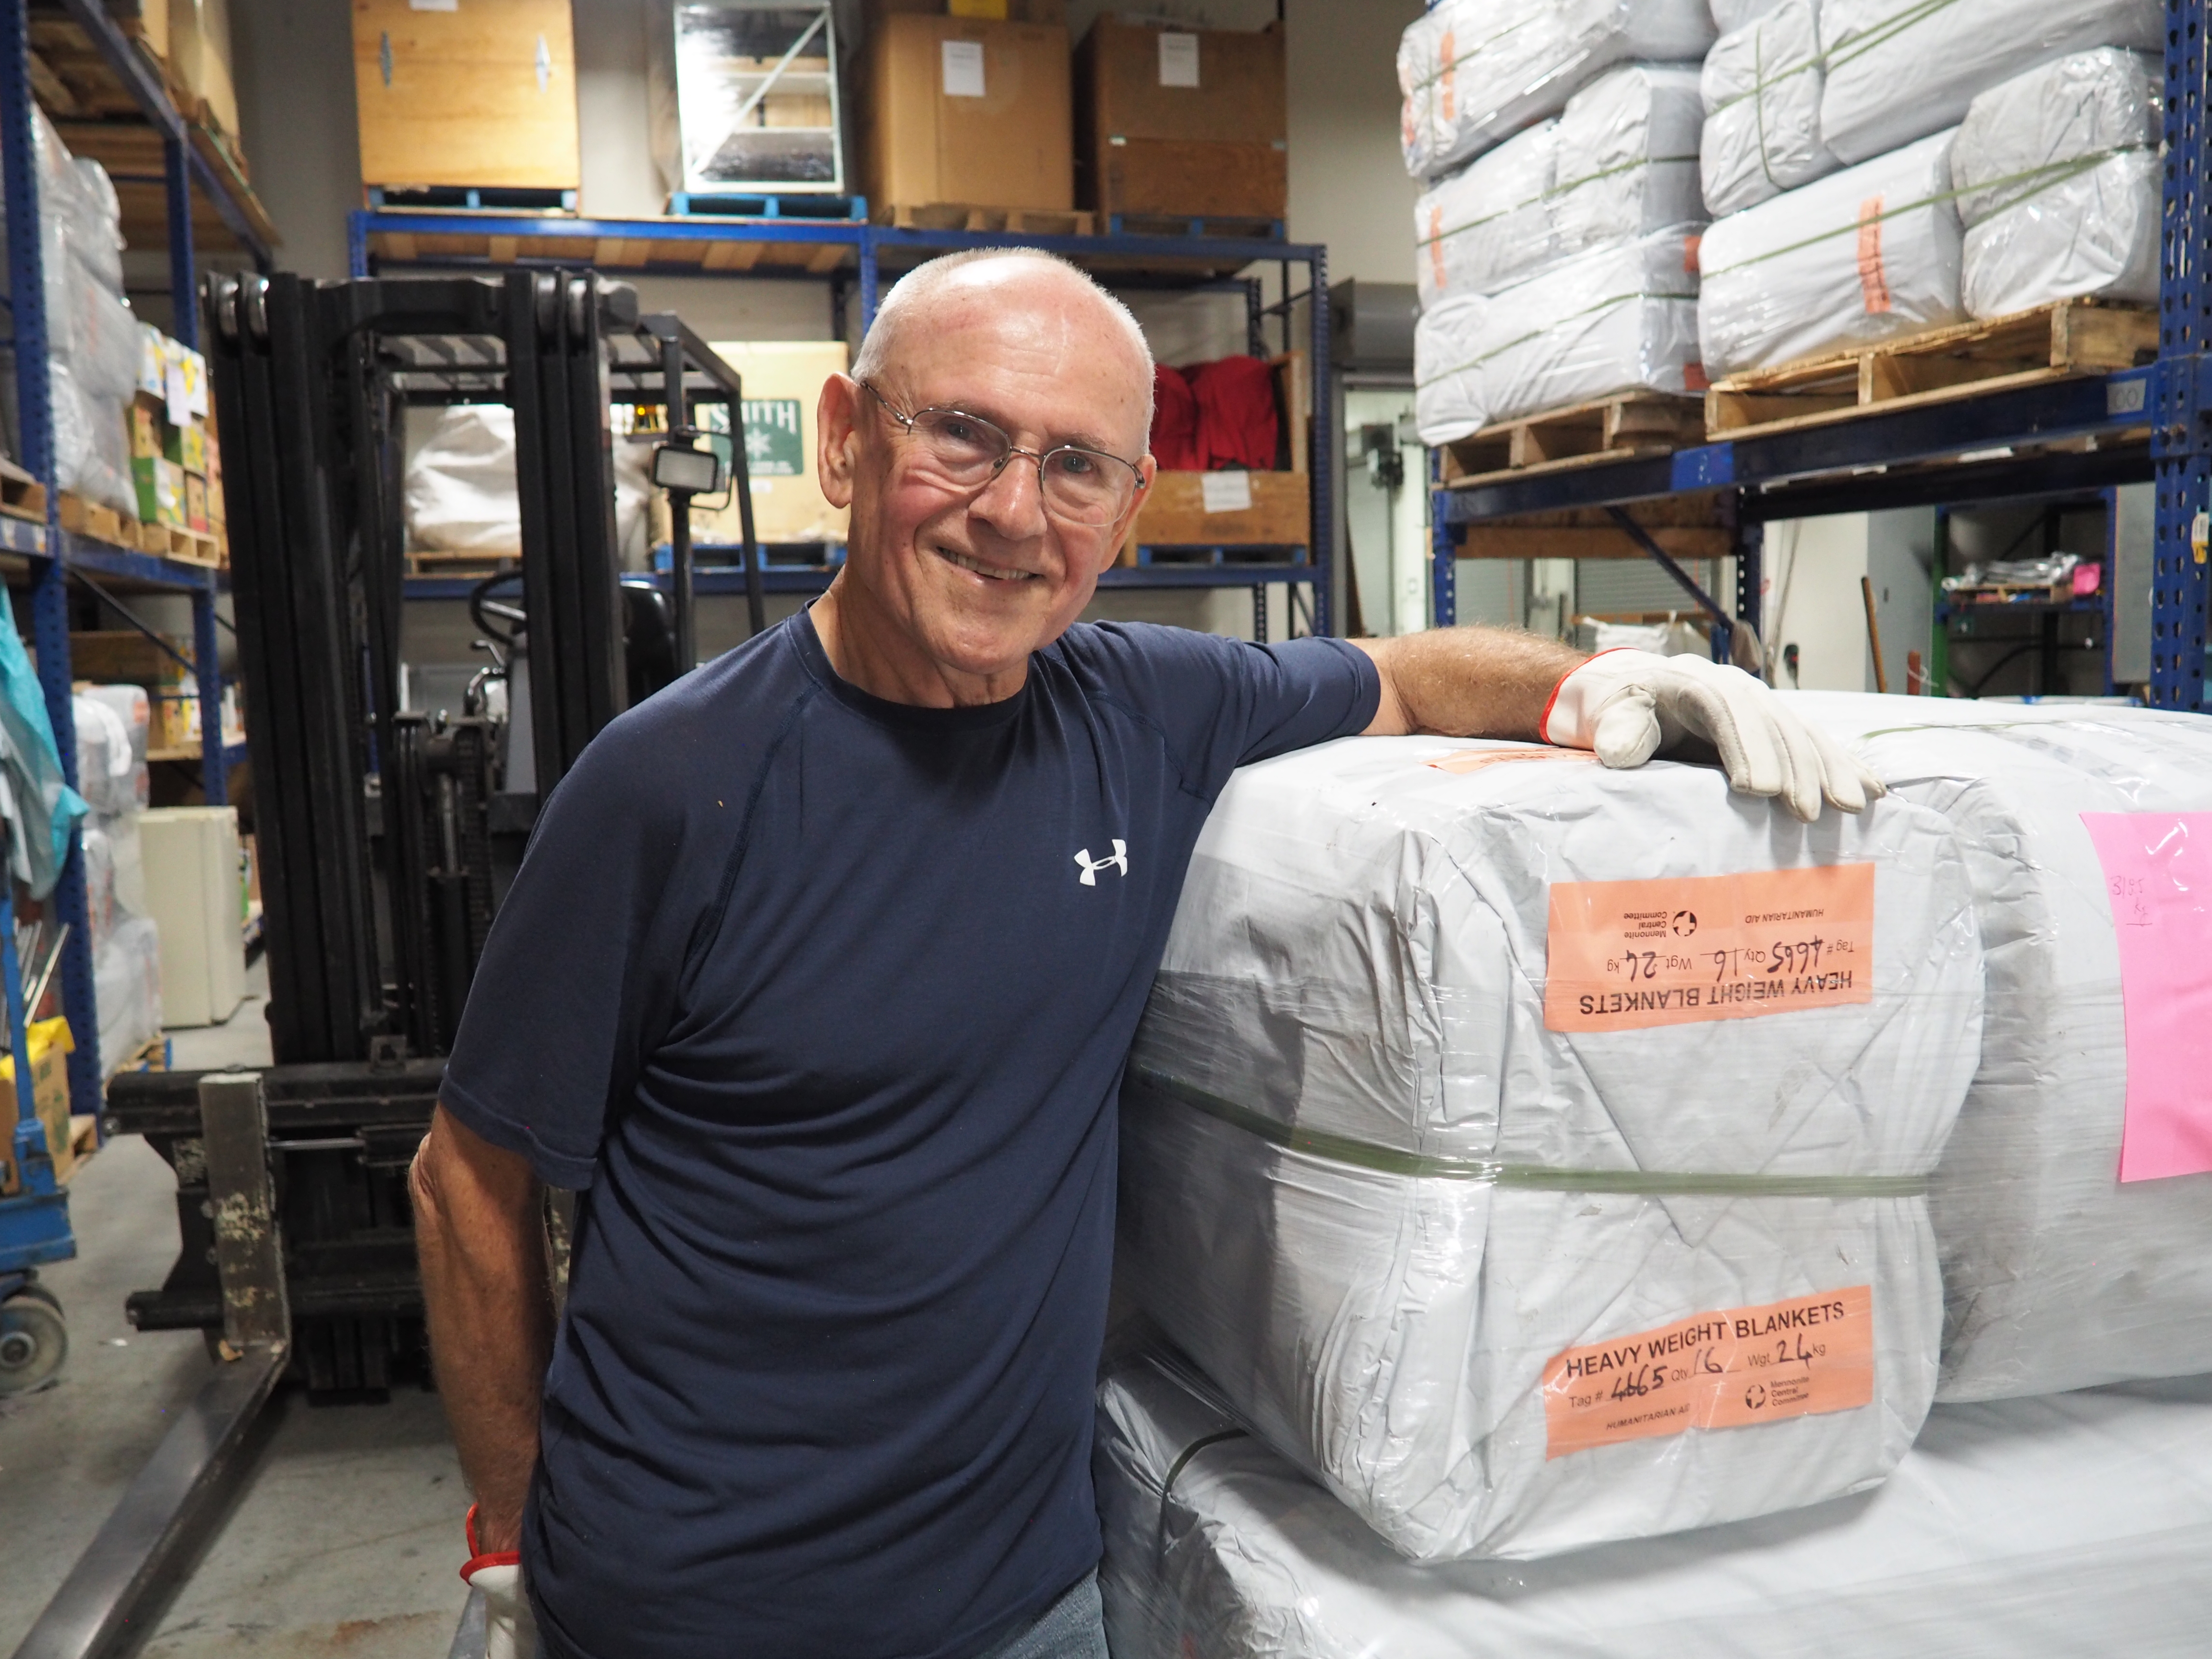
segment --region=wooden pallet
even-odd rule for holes
[[[1702,406],[1694,396],[1638,391],[1494,424],[1443,447],[1443,483],[1470,486],[1506,477],[1565,470],[1648,453],[1662,453],[1704,441]]]
[[[117,546],[137,547],[136,520],[127,520],[113,509],[63,490],[59,497],[58,520],[63,529]]]
[[[1096,216],[1091,211],[995,208],[963,204],[932,204],[914,205],[886,205],[874,210],[873,222],[901,229],[924,229],[1064,236],[1089,236],[1095,234]]]
[[[2080,375],[2106,374],[2142,365],[2157,356],[2157,313],[2074,298],[1994,320],[1942,327],[1907,337],[1723,378],[1705,393],[1706,428],[1711,438],[1750,436],[1828,423],[1867,413],[1915,407]]]
[[[44,525],[46,515],[46,491],[43,485],[15,464],[0,457],[0,513]]]
[[[520,552],[501,553],[428,551],[406,553],[407,574],[411,576],[456,578],[482,578],[520,568]]]
[[[212,568],[221,568],[223,559],[216,535],[167,524],[136,522],[138,549],[156,556]]]

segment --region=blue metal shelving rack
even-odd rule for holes
[[[2166,0],[2165,216],[2160,360],[2146,368],[2022,388],[1796,430],[1710,443],[1672,453],[1451,489],[1431,489],[1431,576],[1436,623],[1449,626],[1455,617],[1454,552],[1459,526],[1542,510],[1620,507],[1692,490],[1732,491],[1737,524],[1735,618],[1759,623],[1759,525],[1769,520],[1895,507],[2046,498],[2154,478],[2156,488],[2150,702],[2192,711],[2204,708],[2208,532],[2212,515],[2212,289],[2202,269],[2212,252],[2212,182],[2206,179],[2208,0]],[[2010,451],[2070,439],[2106,443],[2148,427],[2150,442],[2016,457]]]
[[[944,252],[1004,246],[1040,247],[1097,270],[1108,282],[1137,280],[1149,286],[1219,288],[1221,272],[1263,264],[1280,266],[1289,301],[1288,267],[1301,264],[1306,270],[1315,430],[1309,449],[1311,509],[1307,561],[1209,565],[1148,564],[1106,571],[1101,588],[1253,588],[1257,604],[1269,585],[1311,587],[1313,632],[1331,632],[1335,511],[1326,247],[1267,239],[1148,235],[1053,236],[892,228],[856,222],[684,218],[626,220],[497,216],[367,209],[349,216],[348,244],[352,275],[410,264],[449,269],[505,268],[518,264],[584,265],[613,272],[823,280],[854,286],[863,334],[875,314],[885,273]],[[769,592],[818,592],[834,573],[821,569],[770,568],[766,572]],[[411,598],[463,598],[471,584],[458,578],[410,578],[405,590]],[[742,574],[702,570],[695,591],[707,594],[742,589]],[[704,262],[665,258],[670,251],[700,252]],[[760,263],[769,248],[800,263]]]
[[[25,568],[39,674],[65,774],[76,782],[67,598],[70,582],[110,595],[155,592],[184,594],[192,602],[194,668],[204,714],[203,787],[210,804],[226,799],[228,766],[245,758],[242,745],[224,752],[221,744],[222,679],[216,601],[219,577],[214,570],[99,542],[61,528],[48,368],[49,328],[40,236],[27,0],[0,0],[0,179],[4,179],[10,335],[15,363],[20,454],[16,459],[46,488],[46,522],[0,521],[0,548],[19,556]],[[155,69],[115,26],[99,0],[66,0],[70,15],[108,62],[163,139],[170,267],[177,337],[196,345],[197,317],[191,200],[196,185],[258,264],[267,269],[271,253],[217,173],[198,154]],[[76,1047],[68,1065],[72,1103],[96,1114],[103,1091],[82,848],[73,836],[69,859],[47,908],[69,930],[58,978]],[[8,1021],[21,1054],[25,1011],[4,911],[0,911],[0,958],[4,958]],[[51,1208],[66,1255],[68,1226],[58,1194]],[[31,1111],[27,1066],[17,1078],[21,1112]],[[9,1223],[0,1221],[0,1268],[9,1265]]]

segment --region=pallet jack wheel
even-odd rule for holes
[[[68,1345],[66,1325],[58,1301],[41,1288],[27,1285],[0,1304],[0,1397],[25,1393],[45,1385],[58,1374],[66,1358]]]

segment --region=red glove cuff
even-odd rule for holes
[[[477,1534],[477,1505],[471,1504],[465,1523],[465,1531],[470,1559],[459,1571],[464,1583],[470,1583],[477,1571],[495,1566],[519,1565],[521,1559],[519,1550],[485,1552],[479,1548]]]

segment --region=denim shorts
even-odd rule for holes
[[[982,1655],[980,1659],[1108,1659],[1100,1594],[1095,1571],[1088,1573],[1060,1597],[1032,1624],[1012,1633]]]

